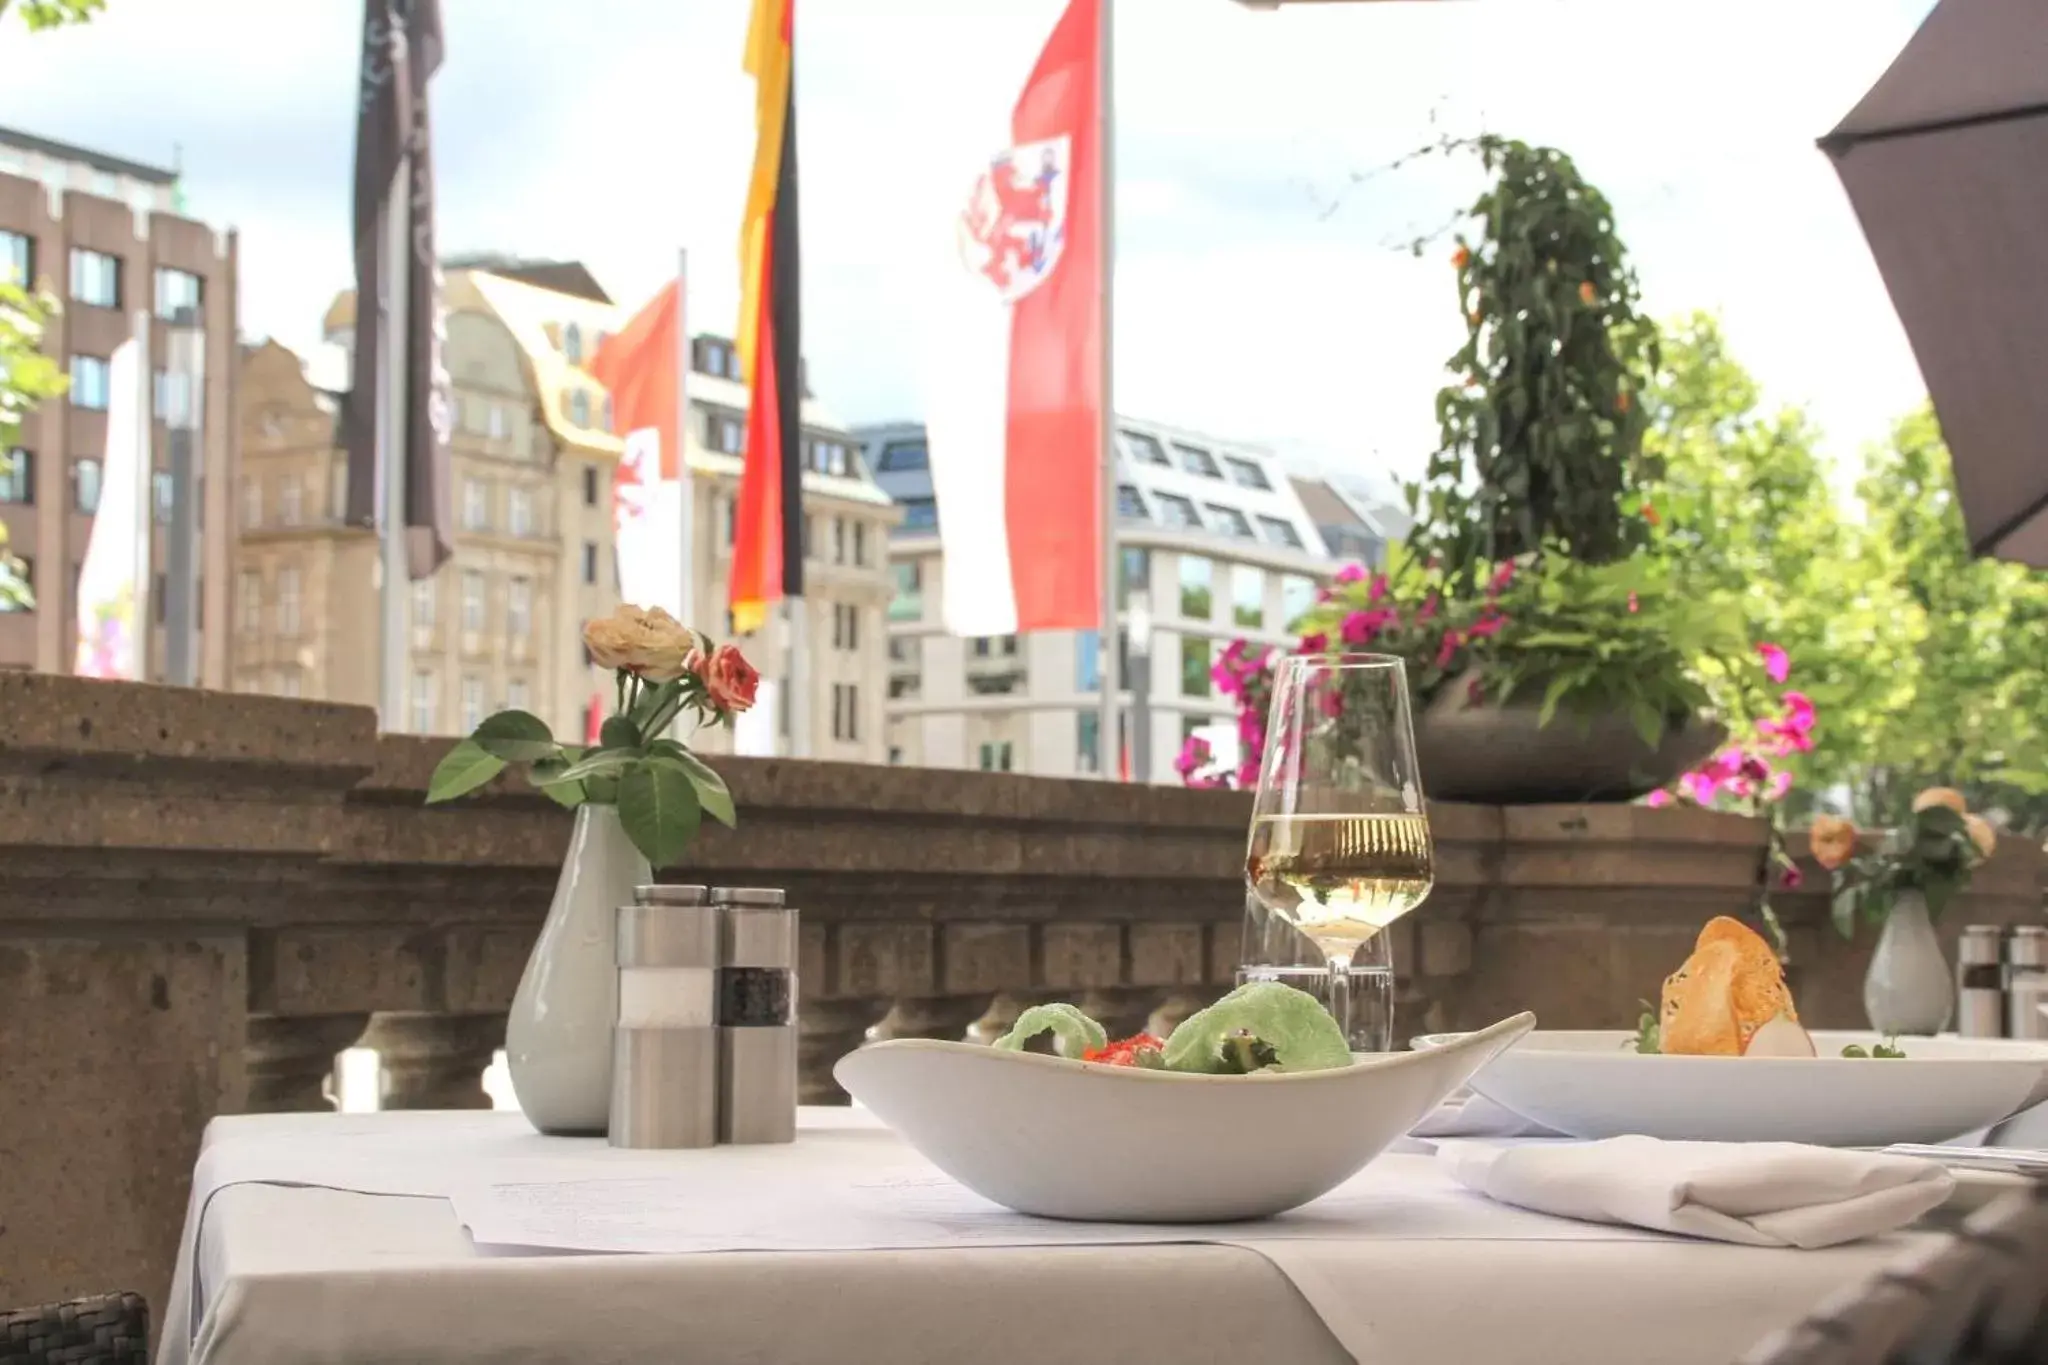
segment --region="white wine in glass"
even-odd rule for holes
[[[1278,666],[1247,849],[1246,874],[1253,893],[1267,909],[1293,923],[1324,953],[1331,969],[1336,1022],[1350,1035],[1349,995],[1341,989],[1354,954],[1384,928],[1422,903],[1434,885],[1434,853],[1416,760],[1404,667],[1397,657],[1368,655],[1290,656]]]

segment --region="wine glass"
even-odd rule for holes
[[[1353,1034],[1349,967],[1362,946],[1427,898],[1434,881],[1433,847],[1416,759],[1405,669],[1399,658],[1378,655],[1292,656],[1279,661],[1249,835],[1246,868],[1250,889],[1267,910],[1291,923],[1321,950],[1330,968],[1330,1011],[1348,1038]]]
[[[1332,976],[1323,951],[1291,922],[1269,912],[1254,893],[1247,889],[1242,953],[1233,984],[1240,986],[1264,980],[1289,985],[1315,996],[1328,1010]],[[1382,933],[1365,942],[1353,954],[1348,977],[1351,1023],[1348,1040],[1352,1052],[1381,1053],[1392,1050],[1395,985],[1394,969],[1387,935]]]

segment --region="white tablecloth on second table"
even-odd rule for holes
[[[1431,1362],[1718,1365],[1909,1249],[1905,1235],[1815,1253],[1693,1242],[1526,1213],[1457,1188],[1423,1155],[1386,1155],[1326,1199],[1283,1219],[1211,1230],[1068,1225],[985,1209],[963,1228],[874,1205],[875,1217],[847,1222],[846,1172],[863,1171],[867,1197],[902,1176],[936,1173],[860,1111],[806,1110],[796,1145],[688,1153],[617,1153],[599,1142],[539,1138],[514,1114],[289,1115],[216,1119],[203,1147],[159,1358],[163,1365],[339,1365],[400,1359],[434,1365],[462,1362],[958,1362],[1152,1361]],[[787,1213],[754,1228],[706,1228],[693,1255],[481,1254],[457,1220],[449,1197],[482,1184],[657,1177],[701,1182],[712,1168]]]

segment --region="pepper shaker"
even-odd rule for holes
[[[636,888],[634,904],[619,907],[616,924],[619,989],[609,1130],[610,1145],[623,1148],[691,1148],[712,1146],[717,1140],[719,1096],[716,997],[720,939],[718,912],[709,905],[705,886],[652,885]]]
[[[1959,940],[1956,969],[1958,998],[1957,1031],[1963,1037],[1997,1038],[2005,1036],[2007,1022],[2001,958],[2004,931],[1996,925],[1973,925],[1964,927]]]
[[[2007,945],[2006,1003],[2007,1009],[2007,1036],[2018,1039],[2048,1039],[2048,1020],[2041,1015],[2041,1006],[2048,1005],[2048,927],[2023,926],[2013,930]]]
[[[717,888],[710,896],[719,918],[721,960],[718,991],[719,1139],[736,1144],[779,1143],[794,1140],[797,1093],[796,961],[799,913],[786,905],[784,891],[766,888]]]

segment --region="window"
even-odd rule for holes
[[[1179,559],[1179,599],[1181,616],[1198,620],[1209,620],[1213,614],[1214,567],[1210,560],[1190,555],[1181,555]]]
[[[847,539],[845,520],[835,516],[832,520],[833,562],[837,564],[846,564]]]
[[[296,475],[287,474],[279,480],[279,518],[282,525],[292,527],[300,525],[302,512],[302,482]]]
[[[894,590],[887,615],[891,621],[915,621],[923,618],[921,563],[907,560],[893,563],[891,569]]]
[[[13,283],[26,288],[34,282],[34,241],[26,235],[17,232],[0,230],[0,283]]]
[[[31,505],[34,501],[34,464],[32,452],[18,448],[0,454],[0,503]]]
[[[197,325],[202,298],[202,282],[196,274],[169,267],[158,267],[155,272],[155,313],[158,318],[170,322]]]
[[[1184,634],[1181,640],[1181,695],[1189,697],[1208,697],[1211,693],[1212,641],[1205,637]]]
[[[595,508],[598,504],[600,483],[598,469],[594,466],[586,466],[583,471],[583,501],[585,506]]]
[[[263,514],[263,492],[261,479],[252,477],[243,479],[242,490],[242,524],[245,529],[252,529],[261,526]]]
[[[598,581],[598,547],[595,542],[585,541],[583,545],[582,566],[583,582],[587,585],[595,585]]]
[[[532,625],[531,588],[529,580],[524,577],[513,577],[508,584],[507,609],[507,629],[510,637],[523,638],[530,634]]]
[[[1212,454],[1207,449],[1183,443],[1175,443],[1174,449],[1179,458],[1181,466],[1190,473],[1212,478],[1222,478],[1222,472]]]
[[[1239,457],[1225,456],[1223,462],[1229,473],[1231,481],[1242,487],[1258,490],[1270,490],[1272,486],[1263,468],[1255,462]]]
[[[857,521],[853,525],[853,540],[852,563],[858,567],[865,567],[867,556],[865,523]]]
[[[600,410],[600,420],[602,429],[607,432],[612,432],[615,428],[614,408],[612,398],[607,394],[601,397]]]
[[[252,570],[244,570],[238,576],[237,593],[238,627],[242,634],[255,634],[260,632],[263,613],[262,584],[260,573]]]
[[[904,751],[900,746],[890,746],[888,754],[888,764],[892,766],[899,766],[903,763]]]
[[[1101,685],[1101,635],[1094,631],[1081,631],[1074,634],[1076,650],[1075,690],[1079,693],[1099,692]]]
[[[1118,489],[1118,512],[1120,517],[1127,519],[1141,521],[1149,520],[1149,513],[1137,488],[1127,485],[1120,485]]]
[[[507,709],[524,711],[530,709],[530,690],[526,680],[514,679],[507,683],[506,704]]]
[[[153,377],[153,389],[154,415],[171,427],[179,429],[191,429],[193,422],[191,377],[187,372],[157,369]]]
[[[70,359],[68,400],[72,407],[83,410],[105,411],[108,406],[110,387],[109,361],[102,357],[74,354]]]
[[[833,648],[847,651],[856,651],[858,647],[859,619],[859,607],[847,604],[833,604]]]
[[[578,427],[589,427],[591,423],[591,410],[588,392],[580,388],[571,392],[569,405],[571,422]]]
[[[905,514],[901,529],[906,531],[931,530],[937,528],[938,520],[935,498],[907,498],[901,502]]]
[[[1297,620],[1315,604],[1316,586],[1313,580],[1299,575],[1283,575],[1281,579],[1281,594],[1283,627],[1293,633]]]
[[[1133,459],[1159,466],[1170,466],[1170,462],[1158,440],[1146,434],[1125,430],[1120,433],[1125,451]]]
[[[279,568],[277,579],[276,606],[277,633],[284,638],[296,638],[300,631],[300,582],[298,569],[292,565]]]
[[[845,476],[849,470],[848,448],[844,443],[827,440],[809,441],[810,466],[817,472],[835,476]]]
[[[430,631],[436,626],[437,606],[436,579],[432,577],[413,581],[410,588],[412,625],[417,630]]]
[[[1258,519],[1258,524],[1268,540],[1278,544],[1297,549],[1304,548],[1300,535],[1292,523],[1283,519],[1261,515]]]
[[[462,629],[467,632],[481,632],[485,627],[485,581],[482,572],[465,571],[462,576],[461,594],[462,608]]]
[[[85,458],[75,461],[72,468],[73,496],[74,507],[79,513],[90,514],[96,513],[100,501],[102,481],[102,464],[98,459]]]
[[[480,726],[484,717],[484,686],[481,678],[465,675],[460,683],[461,731],[466,734],[471,733]]]
[[[1149,551],[1141,548],[1128,547],[1121,550],[1119,560],[1118,607],[1128,607],[1130,594],[1134,587],[1150,591],[1150,564]]]
[[[737,504],[736,499],[727,498],[723,500],[723,510],[722,547],[729,548],[733,545],[736,537],[736,518]]]
[[[858,685],[834,683],[832,692],[833,702],[832,731],[834,740],[857,741],[859,737]]]
[[[528,489],[516,487],[508,490],[508,531],[515,536],[531,535],[533,523],[533,511],[531,493]]]
[[[169,525],[175,504],[175,486],[173,477],[168,471],[155,471],[152,475],[153,518],[158,525]]]
[[[486,435],[493,441],[504,440],[508,434],[508,423],[505,410],[501,404],[492,403],[487,406],[486,417]]]
[[[1012,770],[1012,744],[1008,740],[997,743],[983,743],[980,747],[980,767],[982,771],[995,771],[1008,772]]]
[[[466,479],[463,484],[463,525],[465,530],[476,531],[485,529],[488,524],[488,504],[489,494],[487,485],[480,480]]]
[[[1191,500],[1179,495],[1155,492],[1154,497],[1160,509],[1163,520],[1168,527],[1200,529],[1201,524]]]
[[[583,356],[582,334],[577,324],[572,322],[565,325],[562,331],[563,347],[564,354],[571,363],[581,363]]]
[[[435,731],[435,678],[431,672],[421,671],[414,674],[412,682],[411,698],[412,728],[415,733],[430,734]]]
[[[1205,504],[1205,509],[1216,528],[1225,534],[1236,538],[1253,539],[1252,527],[1244,513],[1238,509],[1212,504]]]
[[[121,262],[118,257],[84,248],[73,247],[70,256],[70,297],[76,302],[96,307],[117,308],[122,307],[120,286]]]
[[[892,442],[885,445],[879,460],[878,469],[883,472],[909,472],[926,470],[929,466],[928,446],[926,441],[912,441]]]
[[[713,413],[706,416],[706,446],[715,451],[736,455],[744,453],[745,441],[745,427],[737,417]]]
[[[1258,569],[1243,565],[1233,566],[1231,574],[1233,609],[1233,618],[1236,624],[1254,629],[1262,629],[1264,622],[1265,575]]]

